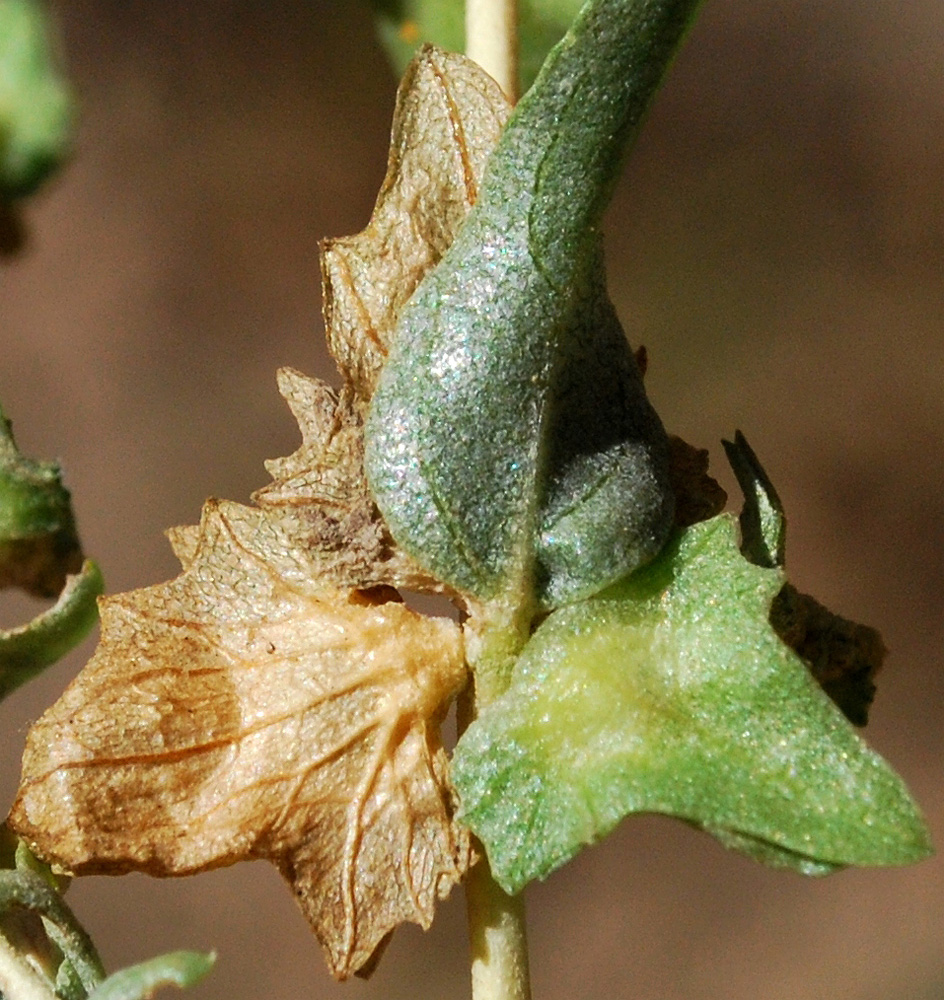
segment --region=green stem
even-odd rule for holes
[[[74,968],[87,994],[104,979],[104,970],[99,956],[90,938],[57,891],[39,875],[32,871],[0,871],[0,914],[18,907],[45,918],[47,932],[50,938],[59,948]]]

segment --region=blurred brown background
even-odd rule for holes
[[[944,844],[942,628],[944,593],[944,42],[939,0],[709,0],[658,101],[608,217],[612,290],[632,340],[650,349],[649,391],[668,426],[723,460],[718,438],[742,427],[767,466],[791,516],[788,560],[793,580],[839,612],[880,626],[891,650],[867,737],[903,772]],[[0,396],[26,453],[63,460],[87,549],[100,560],[112,591],[152,583],[177,571],[162,529],[196,519],[205,496],[242,499],[267,480],[261,461],[294,450],[298,433],[274,386],[277,365],[333,378],[322,344],[316,243],[363,227],[383,173],[394,84],[362,6],[340,2],[63,0],[57,5],[83,112],[74,163],[27,210],[30,250],[0,273]],[[819,882],[761,869],[675,822],[650,818],[629,820],[610,838],[528,893],[536,1000],[619,998],[674,1000],[927,1000],[944,997],[944,860],[905,870],[843,873]],[[113,968],[177,946],[217,948],[220,964],[196,998],[434,998],[467,996],[463,905],[459,893],[443,906],[431,933],[401,929],[371,982],[336,986],[276,870],[258,863],[172,883],[137,877],[84,880],[69,893]],[[4,802],[12,796],[25,728],[78,670],[92,643],[2,705]],[[21,620],[32,607],[4,595],[3,622]]]

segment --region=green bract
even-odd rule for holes
[[[23,841],[17,841],[5,824],[0,831],[0,943],[7,945],[6,936],[12,929],[30,927],[29,948],[20,953],[10,948],[3,957],[5,974],[12,967],[19,967],[20,975],[34,984],[28,996],[55,997],[59,1000],[148,1000],[162,986],[190,987],[200,981],[212,968],[216,956],[192,951],[171,952],[119,971],[106,978],[101,960],[93,943],[61,896],[68,878],[54,875],[49,867],[35,857]]]
[[[646,397],[638,368],[606,294],[599,223],[626,146],[632,137],[696,6],[695,0],[596,0],[586,6],[511,118],[489,162],[478,199],[445,257],[420,285],[403,312],[373,400],[366,430],[366,469],[373,493],[397,542],[444,581],[481,599],[514,594],[550,607],[591,594],[655,556],[669,533],[673,509],[665,431]]]
[[[33,0],[0,0],[0,202],[31,193],[67,153],[70,135],[72,105],[69,93],[58,71],[50,47],[45,16],[41,5]]]
[[[458,742],[452,776],[461,798],[461,817],[484,843],[494,875],[507,890],[515,893],[533,878],[545,876],[588,843],[600,839],[629,813],[655,812],[673,815],[706,829],[727,844],[769,862],[819,874],[839,865],[887,865],[913,862],[930,851],[926,826],[899,777],[863,743],[811,677],[803,661],[779,640],[767,621],[771,603],[785,581],[781,571],[752,565],[739,553],[736,521],[728,514],[678,532],[656,561],[594,599],[552,613],[524,648],[505,696],[486,708]]]

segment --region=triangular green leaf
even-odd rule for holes
[[[468,728],[454,754],[453,778],[461,798],[461,818],[485,844],[494,875],[509,892],[517,891],[532,878],[544,876],[631,813],[656,812],[673,815],[713,832],[728,844],[767,861],[815,874],[839,865],[892,865],[921,860],[930,850],[926,825],[900,779],[856,734],[812,678],[803,661],[778,638],[767,621],[772,600],[784,584],[781,571],[751,565],[738,550],[736,521],[722,514],[677,533],[656,561],[592,600],[553,613],[535,633],[516,666],[510,689]]]
[[[366,432],[366,468],[373,493],[397,542],[443,580],[482,599],[515,592],[551,607],[597,591],[652,557],[664,543],[673,517],[666,434],[645,395],[642,379],[606,293],[599,223],[626,146],[635,133],[696,5],[695,0],[591,0],[512,116],[489,162],[477,202],[439,266],[424,279],[403,312],[372,405]]]

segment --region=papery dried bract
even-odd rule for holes
[[[76,873],[140,870],[159,875],[185,874],[250,858],[267,858],[286,875],[340,979],[366,967],[394,926],[407,919],[428,927],[436,900],[446,894],[470,864],[469,835],[453,822],[452,792],[438,724],[466,677],[460,629],[450,620],[421,617],[400,604],[390,586],[437,592],[444,586],[397,548],[368,490],[363,463],[363,419],[402,304],[445,252],[475,199],[484,165],[510,110],[492,79],[465,58],[426,49],[408,73],[398,95],[388,175],[369,226],[361,235],[325,243],[323,264],[328,342],[344,378],[339,390],[288,369],[279,372],[279,386],[302,430],[302,444],[293,455],[267,463],[273,481],[254,495],[255,507],[210,500],[200,526],[171,529],[170,539],[185,571],[175,580],[103,602],[103,642],[82,674],[30,732],[23,781],[11,820],[41,855]]]
[[[324,241],[321,253],[328,344],[341,370],[364,403],[370,398],[387,354],[399,312],[426,273],[438,264],[476,198],[485,164],[510,113],[510,104],[496,83],[479,66],[464,57],[427,46],[410,65],[398,90],[387,173],[368,227],[356,236]]]
[[[238,505],[210,501],[206,507],[197,550],[187,572],[169,583],[108,599],[103,604],[104,640],[87,668],[31,731],[24,760],[24,779],[11,821],[41,855],[77,873],[141,870],[160,875],[189,873],[247,858],[269,858],[287,877],[327,952],[333,972],[342,978],[365,963],[388,932],[405,919],[429,925],[435,901],[460,878],[468,862],[468,840],[454,825],[438,722],[444,707],[465,681],[459,629],[449,620],[423,618],[396,602],[374,604],[356,592],[329,591],[293,572],[290,558],[268,558],[264,513]]]

